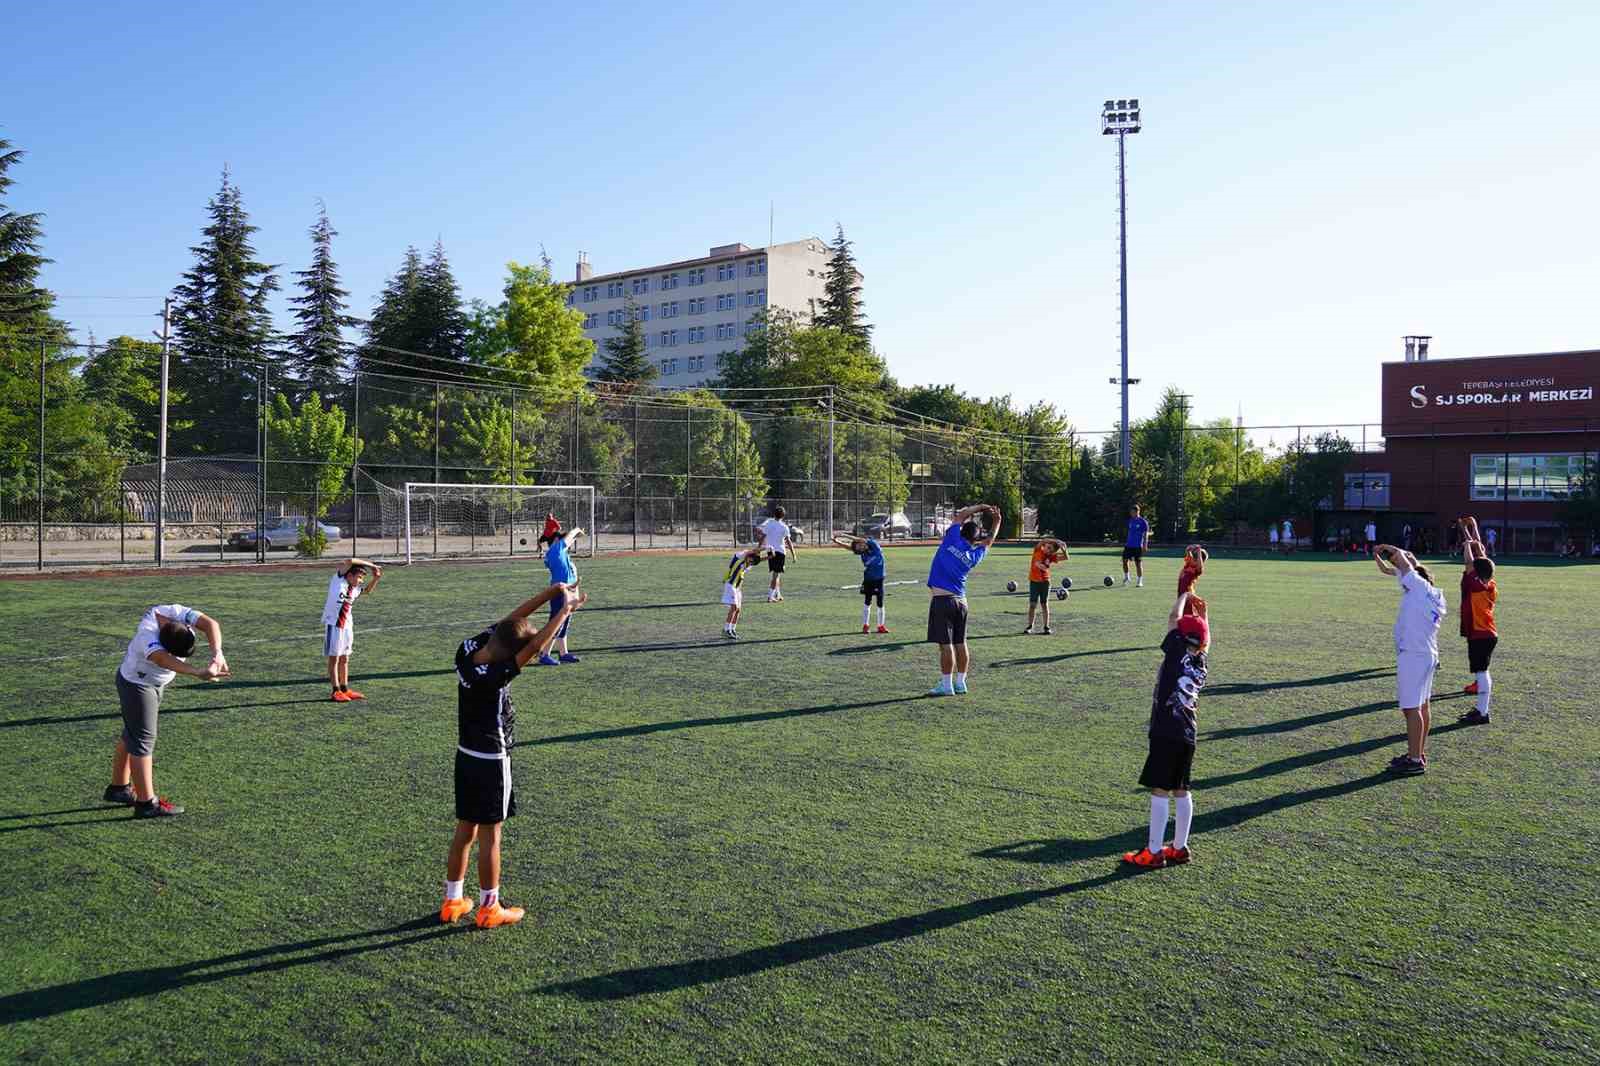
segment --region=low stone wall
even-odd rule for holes
[[[155,540],[155,527],[154,523],[100,524],[79,523],[60,524],[47,522],[44,526],[45,542],[97,541],[140,540]],[[215,524],[168,524],[165,528],[166,540],[213,541],[219,537],[219,526]],[[2,523],[0,527],[0,542],[23,542],[32,543],[37,540],[39,526],[35,523]],[[220,536],[225,537],[236,530],[253,529],[253,524],[222,525]]]

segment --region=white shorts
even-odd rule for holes
[[[325,633],[324,654],[329,657],[348,656],[351,652],[353,645],[353,624],[342,627],[331,625],[325,625]]]
[[[1418,708],[1430,701],[1435,667],[1435,657],[1429,653],[1408,653],[1397,654],[1397,693],[1399,704],[1402,709]]]
[[[730,584],[725,583],[722,595],[722,604],[733,607],[742,607],[742,588],[737,588]]]

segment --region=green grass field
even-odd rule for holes
[[[368,702],[327,704],[319,616],[328,570],[0,583],[0,763],[6,774],[0,849],[11,883],[0,918],[0,1060],[51,1063],[300,1061],[997,1062],[1593,1062],[1600,1053],[1600,877],[1596,871],[1600,738],[1593,567],[1503,566],[1493,726],[1457,728],[1463,697],[1440,698],[1427,776],[1393,781],[1381,771],[1404,746],[1393,681],[1394,587],[1363,562],[1216,558],[1202,584],[1216,628],[1209,687],[1201,699],[1193,865],[1125,876],[1116,858],[1142,842],[1148,803],[1135,784],[1176,559],[1153,558],[1145,590],[1088,587],[1116,566],[1110,554],[1083,550],[1061,567],[1079,590],[1057,609],[1055,636],[1021,636],[1026,597],[1001,593],[1006,578],[1027,579],[1022,549],[998,550],[974,576],[972,695],[920,699],[936,676],[920,587],[890,588],[890,637],[859,634],[858,563],[843,551],[804,551],[779,606],[765,605],[755,574],[738,645],[720,639],[722,555],[605,558],[579,564],[594,601],[573,624],[581,666],[529,671],[517,681],[519,816],[508,824],[503,892],[531,913],[521,926],[485,932],[436,924],[452,805],[455,645],[544,583],[538,563],[396,567],[357,609],[353,675]],[[175,599],[221,618],[234,681],[172,684],[162,711],[156,784],[190,814],[152,823],[99,804],[119,723],[112,675],[141,610]],[[1459,567],[1442,564],[1452,610],[1441,637],[1442,693],[1467,680],[1453,591]],[[890,581],[924,577],[928,549],[891,549]]]

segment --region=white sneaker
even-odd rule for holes
[[[1122,583],[1125,586],[1129,584],[1131,580],[1129,576],[1125,574]]]
[[[1135,585],[1136,588],[1140,588],[1144,587],[1144,583],[1142,578],[1139,578]]]
[[[947,685],[941,680],[933,689],[928,692],[929,696],[937,697],[954,695],[955,691],[953,687]]]

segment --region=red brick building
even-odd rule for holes
[[[1500,551],[1545,553],[1559,551],[1569,533],[1586,550],[1593,530],[1566,528],[1562,508],[1586,471],[1600,464],[1600,351],[1569,352],[1385,363],[1382,368],[1382,450],[1358,454],[1347,475],[1342,509],[1319,514],[1319,538],[1327,529],[1364,524],[1367,515],[1375,515],[1382,538],[1396,541],[1407,523],[1417,537],[1428,529],[1436,547],[1445,547],[1450,521],[1462,512],[1476,515],[1486,535],[1493,528]]]

